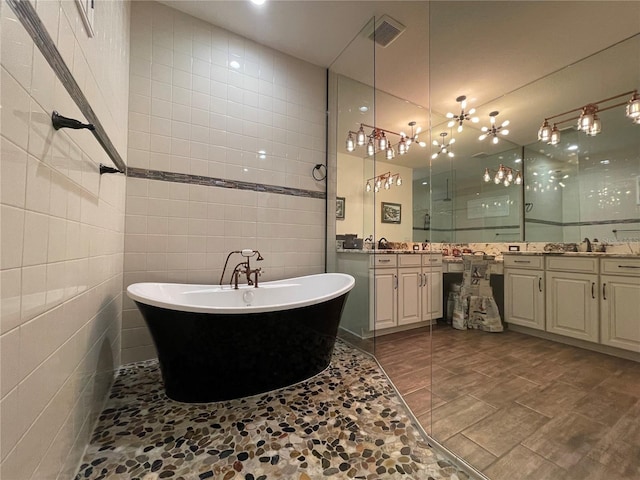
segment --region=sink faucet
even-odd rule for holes
[[[248,285],[252,285],[257,288],[258,286],[258,276],[262,274],[262,268],[251,269],[250,264],[250,258],[257,255],[257,261],[262,261],[264,259],[258,250],[244,249],[242,250],[231,251],[228,255],[225,262],[219,284],[222,285],[229,258],[234,254],[240,254],[247,259],[246,260],[237,264],[233,271],[230,283],[234,283],[234,288],[238,289],[239,276],[242,274],[246,275]],[[254,280],[251,279],[251,275],[254,275]]]
[[[586,238],[585,236],[584,242],[585,242],[587,246],[586,248],[586,252],[592,252],[592,246],[590,241],[587,236]]]

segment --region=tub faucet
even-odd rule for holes
[[[251,286],[258,287],[258,276],[261,275],[262,268],[251,269],[248,259],[246,260],[248,261],[239,263],[234,269],[232,276],[232,280],[234,284],[234,289],[238,289],[238,284],[240,275],[246,275],[247,281],[247,285]],[[251,278],[251,275],[254,275],[254,279]]]
[[[234,254],[240,254],[247,259],[246,260],[237,264],[233,271],[230,283],[235,282],[235,288],[237,289],[239,274],[246,274],[248,283],[250,285],[254,285],[254,281],[250,279],[251,274],[255,274],[255,286],[257,287],[258,279],[257,281],[258,275],[261,275],[262,269],[258,268],[251,271],[250,264],[250,258],[257,255],[257,261],[262,261],[264,259],[258,250],[245,249],[241,250],[231,251],[227,256],[220,279],[219,284],[222,285],[229,258]]]

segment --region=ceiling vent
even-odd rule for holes
[[[377,44],[384,48],[388,46],[403,33],[406,27],[397,21],[387,15],[384,15],[376,20],[374,30],[369,34],[368,38],[372,40]]]
[[[472,155],[472,158],[485,158],[489,156],[489,154],[485,152],[479,152],[477,153]]]

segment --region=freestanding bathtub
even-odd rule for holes
[[[329,365],[345,300],[355,281],[349,274],[327,273],[283,280],[260,283],[258,288],[243,286],[236,290],[231,286],[222,286],[158,283],[139,283],[128,286],[127,295],[136,302],[149,328],[156,347],[167,396],[177,401],[193,403],[226,400],[265,392],[304,380],[322,371]]]

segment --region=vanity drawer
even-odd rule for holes
[[[504,255],[503,259],[505,268],[513,267],[515,268],[538,269],[543,269],[543,263],[544,257],[540,255]]]
[[[604,274],[618,275],[633,276],[640,276],[640,259],[630,258],[605,258],[601,260],[601,273]]]
[[[397,255],[393,254],[375,254],[370,256],[370,267],[382,268],[383,267],[397,267]]]
[[[417,266],[421,266],[421,259],[422,255],[418,254],[399,254],[398,257],[398,267]]]
[[[445,273],[449,273],[464,272],[464,264],[461,262],[448,262],[444,263],[445,267],[447,268],[444,269]]]
[[[423,254],[422,256],[421,254],[422,260],[422,265],[425,266],[441,266],[443,262],[441,254]]]
[[[595,257],[563,256],[549,256],[546,260],[546,266],[547,270],[584,273],[598,273],[599,267],[598,263],[599,259]]]

